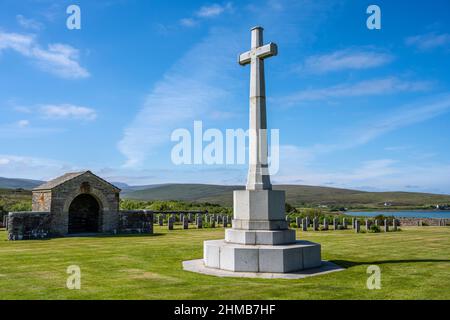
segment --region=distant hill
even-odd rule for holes
[[[26,179],[6,178],[0,177],[0,188],[3,189],[16,189],[21,188],[23,189],[30,190],[44,183],[44,181]]]
[[[319,205],[351,207],[357,206],[368,207],[381,207],[386,202],[398,207],[401,206],[415,206],[432,205],[442,203],[450,203],[450,195],[442,195],[422,193],[402,192],[369,192],[354,190],[324,187],[295,185],[278,185],[273,188],[286,191],[286,201],[292,205],[298,206],[305,205]],[[232,206],[232,191],[245,188],[242,186],[229,186],[198,184],[168,184],[135,190],[129,189],[122,192],[122,198],[141,200],[179,200],[216,203],[227,206]]]

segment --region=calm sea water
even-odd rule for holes
[[[439,218],[450,219],[450,211],[445,211],[437,210],[435,211],[390,211],[356,212],[346,212],[347,215],[356,216],[364,216],[371,217],[376,216],[381,214],[385,216],[393,216],[398,218],[402,217],[427,218]]]

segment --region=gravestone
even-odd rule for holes
[[[296,217],[296,222],[297,228],[301,228],[301,222],[302,224],[301,219],[300,217]]]
[[[264,59],[268,58],[277,54],[277,46],[272,43],[263,46],[263,28],[257,26],[251,30],[251,50],[240,55],[238,62],[242,65],[250,64],[250,91],[249,168],[245,190],[236,190],[233,194],[233,206],[234,216],[232,228],[225,230],[225,239],[205,241],[204,246],[204,266],[234,272],[269,273],[287,273],[321,266],[321,248],[319,244],[306,241],[296,242],[296,231],[289,229],[285,217],[285,192],[281,190],[273,190],[270,180],[268,157],[267,128],[264,65]]]
[[[302,231],[307,231],[308,227],[307,222],[306,224],[306,219],[304,219],[306,218],[302,219]]]
[[[333,226],[334,230],[337,230],[338,228],[338,219],[337,218],[333,218]]]
[[[226,228],[228,227],[228,215],[227,215],[223,217],[223,227]]]
[[[163,226],[164,222],[164,218],[162,214],[161,213],[158,217],[158,220],[159,226]]]
[[[210,226],[211,228],[215,228],[215,218],[216,217],[212,216],[210,218]]]
[[[192,223],[193,221],[193,214],[191,213],[188,214],[189,218],[189,223]]]
[[[386,218],[384,221],[384,231],[387,232],[389,231],[389,226],[388,221]]]
[[[358,233],[360,232],[360,222],[361,221],[357,220],[355,222],[355,232]]]
[[[365,219],[365,226],[367,232],[370,228],[370,223],[369,219]]]
[[[184,215],[183,218],[183,229],[188,229],[189,227],[189,217],[188,217]]]
[[[313,220],[313,229],[314,231],[318,231],[319,226],[318,219],[316,216]]]
[[[202,216],[200,215],[197,216],[196,224],[198,229],[201,229],[203,226],[202,220]]]
[[[343,228],[346,229],[347,229],[347,221],[345,217],[343,219]]]
[[[329,226],[328,219],[326,218],[324,218],[323,224],[324,230],[329,230]]]
[[[397,219],[394,218],[392,223],[393,227],[393,231],[397,231]]]
[[[307,228],[308,227],[310,226],[310,219],[308,215],[305,220]]]
[[[354,230],[355,226],[355,218],[352,218],[352,227]]]
[[[174,217],[172,216],[173,217],[169,217],[168,220],[168,230],[173,230],[174,224]]]
[[[379,224],[379,220],[377,219],[375,219],[375,226],[377,226],[378,228]]]

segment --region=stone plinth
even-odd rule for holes
[[[211,240],[204,242],[204,262],[206,267],[214,268],[237,272],[287,273],[321,266],[321,249],[320,244],[314,243],[307,241],[298,241],[289,245],[280,245],[276,246],[268,245],[245,245],[229,243],[222,240]]]

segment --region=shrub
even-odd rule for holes
[[[377,233],[381,232],[381,231],[380,227],[374,224],[372,224],[369,229],[369,232],[373,233]]]

